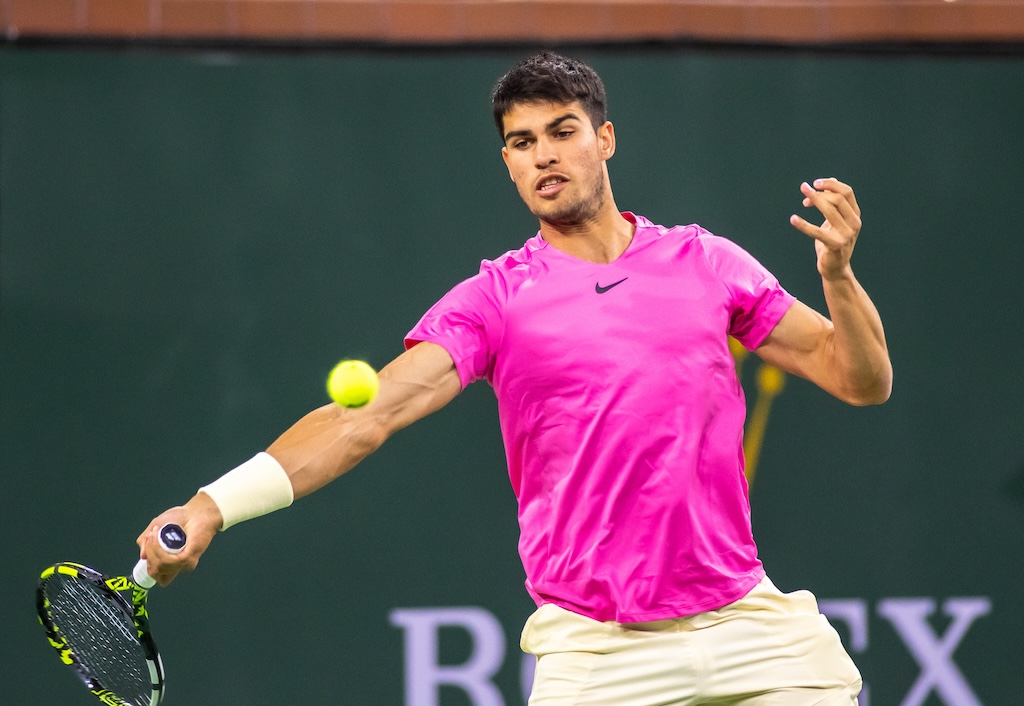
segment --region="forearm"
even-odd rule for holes
[[[142,557],[149,559],[150,573],[162,583],[168,583],[180,571],[193,569],[218,531],[288,506],[294,500],[317,490],[351,469],[381,445],[393,433],[447,404],[461,389],[460,379],[450,356],[440,345],[422,343],[398,357],[380,372],[380,391],[371,405],[357,409],[345,409],[332,403],[307,414],[277,439],[268,449],[204,487],[183,506],[169,509],[154,519],[138,539]],[[174,556],[163,551],[154,539],[156,529],[169,522],[182,525],[189,539],[184,551]]]
[[[876,308],[851,271],[847,270],[841,277],[823,278],[824,295],[832,324],[832,329],[826,353],[835,383],[837,396],[853,404],[878,404],[888,400],[892,386],[892,369],[882,323]]]
[[[380,446],[389,434],[372,408],[348,410],[332,403],[310,412],[279,437],[267,450],[287,473],[296,499],[305,496],[326,485],[351,469]]]
[[[183,506],[169,509],[153,520],[137,540],[142,558],[148,559],[150,572],[160,583],[167,584],[181,571],[193,569],[218,531],[287,506],[296,498],[311,493],[349,470],[379,446],[387,437],[380,425],[380,418],[368,410],[347,410],[332,404],[309,413],[278,438],[266,453],[259,454],[201,489]],[[157,530],[169,521],[182,526],[188,539],[184,550],[175,556],[162,550],[155,540]]]
[[[453,398],[461,388],[458,376],[450,357],[444,349],[430,344],[422,344],[400,356],[380,371],[380,391],[371,405],[356,409],[347,409],[335,404],[328,404],[308,413],[283,434],[267,449],[268,460],[277,472],[270,474],[267,490],[270,495],[278,494],[277,509],[326,485],[351,469],[382,445],[393,433],[441,407]],[[232,486],[229,496],[246,495],[248,486],[260,487],[259,475],[245,473],[246,485]],[[282,477],[288,478],[283,487],[289,497],[281,497],[282,486],[276,485]],[[242,519],[259,515],[253,512]],[[260,470],[261,464],[257,461],[255,470]]]

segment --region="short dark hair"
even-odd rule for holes
[[[492,107],[495,123],[500,136],[504,139],[503,125],[505,116],[519,103],[567,103],[579,101],[587,114],[595,130],[607,121],[607,98],[603,82],[594,69],[582,62],[548,51],[544,51],[525,59],[514,66],[497,83],[492,94]]]

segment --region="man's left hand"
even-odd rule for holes
[[[790,223],[799,230],[814,239],[817,256],[817,268],[823,279],[832,280],[851,275],[850,263],[854,247],[861,228],[861,214],[852,187],[834,178],[823,178],[814,180],[813,186],[805,182],[799,187],[804,196],[802,203],[806,207],[816,207],[826,219],[823,224],[817,226],[796,215],[790,216]]]

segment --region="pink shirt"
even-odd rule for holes
[[[760,344],[794,301],[767,270],[738,246],[695,225],[666,228],[626,212],[637,228],[627,251],[609,265],[581,261],[549,245],[538,234],[518,250],[482,264],[479,274],[459,284],[429,310],[406,338],[407,347],[426,340],[443,346],[452,355],[463,385],[485,377],[495,389],[511,484],[519,503],[520,553],[527,576],[526,587],[538,605],[550,602],[595,619],[637,623],[713,610],[742,597],[765,575],[752,537],[742,446],[745,402],[726,340],[729,333],[751,350]]]

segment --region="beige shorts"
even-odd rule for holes
[[[530,706],[770,706],[856,706],[862,678],[834,630],[818,610],[814,596],[806,590],[783,594],[766,577],[745,597],[718,610],[687,617],[643,623],[603,623],[546,603],[528,619],[522,634],[521,649],[538,657]]]

